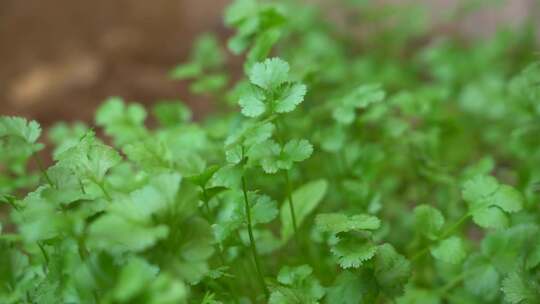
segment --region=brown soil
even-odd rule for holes
[[[198,114],[205,106],[205,101],[188,94],[185,84],[171,81],[167,77],[167,70],[186,58],[193,40],[198,33],[206,31],[218,32],[225,37],[225,29],[222,24],[221,13],[228,0],[156,0],[150,1],[114,0],[73,1],[69,0],[3,0],[0,4],[0,42],[0,114],[19,115],[38,120],[46,126],[57,120],[78,120],[91,121],[97,104],[112,95],[122,96],[128,100],[147,103],[160,99],[181,97],[195,102],[189,103]]]

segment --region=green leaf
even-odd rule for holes
[[[415,228],[417,232],[431,239],[436,239],[440,234],[443,226],[445,222],[445,220],[441,212],[437,209],[428,205],[420,205],[414,208],[415,224]]]
[[[502,290],[504,294],[506,301],[513,304],[525,303],[529,304],[536,303],[540,300],[540,290],[538,284],[534,284],[534,279],[529,278],[529,279],[526,278],[521,274],[517,272],[513,272],[504,279],[502,283]]]
[[[153,106],[153,113],[156,118],[160,124],[165,127],[173,127],[187,122],[191,120],[192,116],[192,112],[185,104],[180,101],[162,101]]]
[[[292,267],[286,266],[281,268],[276,279],[282,285],[274,287],[269,299],[267,303],[274,304],[303,303],[318,303],[318,300],[324,296],[325,290],[320,284],[318,280],[312,275],[312,268],[306,265],[302,265],[297,267]]]
[[[199,174],[186,177],[186,180],[188,180],[203,188],[206,187],[207,184],[214,175],[220,168],[219,166],[215,165],[211,166],[210,166],[204,170],[204,171]]]
[[[527,256],[530,257],[532,247],[531,241],[536,240],[539,230],[539,226],[528,224],[519,224],[504,230],[495,230],[485,236],[481,243],[481,251],[484,257],[488,258],[493,266],[501,273],[507,273],[523,266],[523,253],[528,252]]]
[[[95,221],[89,226],[88,233],[88,247],[108,251],[112,253],[121,253],[127,251],[138,252],[154,245],[157,241],[166,237],[169,231],[166,226],[155,226],[142,222],[138,222],[114,213],[110,213],[102,216]]]
[[[206,85],[213,81],[208,82],[208,77],[207,72],[214,70],[222,66],[225,60],[225,55],[219,45],[217,38],[211,34],[202,34],[195,42],[190,55],[190,61],[186,63],[176,66],[169,74],[170,78],[179,80],[184,79],[202,77],[198,79],[198,89],[202,89],[203,92],[210,88]],[[215,79],[213,76],[209,78]]]
[[[76,175],[90,180],[98,184],[102,182],[107,172],[114,166],[121,162],[121,158],[117,151],[97,141],[94,133],[90,131],[83,137],[77,145],[70,148],[57,156],[60,165],[64,166],[72,170]]]
[[[66,218],[61,216],[56,210],[56,206],[54,202],[51,202],[41,196],[46,187],[42,187],[31,193],[23,200],[22,205],[24,209],[20,212],[14,214],[14,219],[18,226],[20,233],[25,241],[31,242],[49,239],[56,237],[63,231],[66,226]]]
[[[122,152],[127,156],[127,158],[142,168],[148,171],[160,170],[164,168],[169,169],[173,166],[173,157],[169,147],[164,141],[157,138],[147,138],[147,139],[128,144],[127,144],[122,148]]]
[[[243,125],[243,126],[226,138],[225,145],[230,146],[237,144],[243,144],[247,149],[257,144],[261,144],[270,139],[275,129],[275,125],[269,122],[260,123],[262,122],[257,122],[253,123],[249,122]]]
[[[48,138],[57,146],[53,152],[53,158],[57,159],[57,156],[66,150],[76,145],[79,141],[90,129],[83,123],[77,122],[71,125],[66,124],[61,122],[56,124],[50,129],[48,133]]]
[[[489,228],[502,229],[508,227],[509,221],[505,213],[499,209],[495,207],[486,207],[488,208],[483,208],[475,210],[472,214],[473,216],[473,221],[480,226],[484,228]]]
[[[138,295],[143,292],[145,288],[157,275],[160,269],[147,263],[144,259],[138,258],[132,258],[122,269],[116,286],[114,292],[114,298],[118,301],[125,302],[135,298]]]
[[[283,86],[279,91],[276,98],[274,110],[278,113],[285,113],[293,111],[304,99],[307,92],[307,87],[302,84],[296,83]]]
[[[253,91],[248,94],[241,97],[239,101],[239,104],[241,108],[241,113],[248,117],[257,117],[263,114],[266,110],[265,97],[261,95],[261,92]]]
[[[471,272],[471,274],[465,278],[464,283],[467,290],[472,293],[481,297],[486,300],[491,300],[496,297],[499,289],[499,275],[495,267],[493,267],[488,259],[479,255],[474,255],[467,259],[464,265],[464,269]]]
[[[286,266],[280,269],[276,280],[282,284],[291,286],[299,283],[307,278],[311,275],[313,271],[311,267],[307,265],[303,265],[293,268]]]
[[[225,56],[224,52],[221,48],[218,39],[214,34],[210,33],[204,33],[197,38],[194,45],[191,55],[190,53],[191,60],[197,63],[201,66],[206,69],[216,68],[222,66],[225,61]]]
[[[462,194],[463,198],[469,205],[469,209],[475,223],[484,228],[493,228],[497,229],[506,228],[509,224],[509,220],[505,212],[517,212],[523,208],[523,200],[520,193],[512,187],[505,185],[500,185],[494,177],[482,175],[478,175],[465,182],[463,187]]]
[[[172,304],[181,303],[185,302],[189,294],[189,290],[183,282],[172,276],[167,274],[162,273],[150,284],[149,289],[149,296],[145,297],[148,301],[149,304]]]
[[[89,236],[88,245],[99,249],[107,250],[113,253],[128,251],[140,251],[152,246],[159,240],[167,237],[169,229],[166,225],[154,224],[154,217],[170,210],[174,206],[181,179],[180,175],[173,173],[167,173],[158,175],[150,179],[149,183],[141,189],[133,191],[127,199],[111,204],[107,209],[105,213],[98,218],[90,225],[88,230]]]
[[[196,77],[201,75],[203,71],[201,65],[197,62],[191,62],[189,63],[177,65],[174,69],[169,72],[169,76],[171,79],[178,80],[186,79]]]
[[[441,241],[437,245],[431,248],[431,253],[436,259],[452,264],[457,264],[461,263],[466,256],[464,245],[462,239],[456,236],[454,236]]]
[[[434,289],[433,291],[426,289],[414,288],[410,288],[407,285],[405,292],[405,294],[397,299],[397,304],[414,304],[418,303],[427,304],[440,304],[441,302],[440,296],[438,294]]]
[[[110,97],[101,105],[97,111],[95,120],[97,125],[103,127],[107,135],[112,136],[117,145],[122,145],[133,142],[146,136],[147,132],[144,126],[144,122],[147,114],[144,108],[139,104],[132,104],[126,105],[121,97]]]
[[[139,301],[136,299],[144,298],[146,303],[157,304],[166,304],[183,303],[187,296],[187,289],[183,282],[173,278],[166,273],[162,271],[157,267],[149,264],[146,260],[136,257],[132,257],[128,262],[121,270],[112,294],[115,302],[124,303],[128,303]]]
[[[303,185],[294,191],[291,195],[294,203],[294,208],[297,224],[300,227],[306,218],[319,204],[325,196],[328,186],[328,182],[321,178],[320,180],[312,181]],[[281,229],[281,238],[284,243],[292,236],[294,231],[290,209],[286,199],[282,204],[280,209]]]
[[[254,145],[263,143],[271,137],[275,129],[274,124],[270,123],[265,123],[263,124],[258,124],[252,128],[247,129],[244,135],[244,144],[249,147]]]
[[[345,144],[347,134],[341,126],[337,125],[329,128],[322,129],[318,135],[318,140],[322,149],[323,150],[328,152],[335,153],[341,150]]]
[[[520,192],[512,187],[505,185],[501,185],[498,189],[494,194],[493,200],[493,204],[499,207],[506,212],[515,212],[520,211],[523,207],[523,198]]]
[[[244,66],[245,70],[250,70],[256,62],[260,61],[267,57],[270,53],[273,47],[278,41],[282,35],[282,30],[275,28],[277,29],[271,29],[264,31],[257,36],[251,48],[247,54],[246,59]]]
[[[527,258],[527,265],[526,263],[527,269],[531,269],[537,267],[539,264],[540,266],[540,242],[537,242],[533,247]]]
[[[247,18],[257,13],[258,8],[257,1],[253,0],[235,0],[232,4],[228,6],[225,12],[225,22],[230,25],[235,24],[242,21]]]
[[[277,217],[278,211],[277,207],[277,203],[268,196],[264,195],[261,195],[250,192],[250,196],[249,198],[252,205],[251,210],[251,216],[252,224],[255,225],[261,223],[268,223]]]
[[[484,200],[490,197],[496,192],[499,187],[499,183],[494,177],[490,176],[482,175],[478,175],[469,180],[464,184],[462,192],[463,199],[468,202],[474,204],[480,204]]]
[[[377,246],[368,241],[363,241],[355,239],[344,239],[346,240],[341,240],[335,245],[331,248],[331,252],[336,256],[341,267],[345,269],[350,268],[357,268],[361,266],[364,262],[371,259],[375,254],[377,250]]]
[[[330,232],[334,234],[358,230],[377,230],[380,226],[380,221],[377,217],[369,215],[362,214],[358,215],[348,216],[344,214],[338,213],[329,213],[327,214],[321,214],[317,215],[316,220],[316,225],[321,231]]]
[[[356,109],[363,109],[374,103],[382,102],[386,95],[380,84],[365,84],[367,85],[362,85],[352,91],[341,99],[338,106],[333,110],[333,118],[338,122],[344,124],[351,124],[354,120],[356,115],[355,113]]]
[[[213,74],[208,74],[200,77],[190,85],[190,89],[194,94],[213,93],[219,93],[221,89],[222,89],[227,85],[228,79],[227,75],[222,73],[217,73]]]
[[[244,157],[244,153],[242,147],[239,145],[235,145],[225,151],[226,159],[227,162],[234,165],[238,164],[242,161]]]
[[[259,164],[265,172],[271,174],[275,173],[279,170],[290,170],[295,162],[300,162],[305,160],[310,157],[313,151],[313,147],[306,139],[297,140],[295,139],[288,142],[283,148],[279,144],[272,140],[268,140],[255,146],[248,151],[248,157],[252,163]]]
[[[538,85],[540,82],[540,62],[535,62],[530,64],[520,73],[512,79],[509,86],[511,94],[517,97],[524,100],[534,106],[540,96],[540,86]],[[537,106],[537,111],[540,110]]]
[[[309,158],[313,152],[313,146],[307,140],[303,139],[297,140],[299,139],[293,139],[286,143],[283,149],[281,158],[286,162],[300,162],[305,160]]]
[[[211,187],[206,189],[207,197],[208,200],[211,200],[212,198],[225,191],[229,189],[227,187],[217,186],[215,187]]]
[[[278,58],[271,58],[253,65],[253,66],[248,74],[250,81],[253,86],[250,92],[246,92],[240,97],[239,102],[242,114],[248,117],[257,117],[265,113],[269,108],[272,112],[279,113],[285,113],[293,111],[303,100],[307,90],[305,85],[295,82],[289,81],[289,64]]]
[[[289,65],[288,63],[279,58],[270,58],[262,62],[254,64],[249,73],[249,78],[251,83],[256,85],[266,90],[271,91],[276,90],[279,86],[288,81]]]
[[[344,271],[339,274],[332,286],[328,289],[326,298],[327,303],[338,304],[348,304],[369,303],[373,303],[378,292],[376,284],[371,278],[371,276],[357,270],[354,272],[348,271]]]
[[[385,294],[391,297],[394,297],[403,294],[404,287],[411,275],[411,266],[409,261],[404,257],[398,253],[396,251],[390,244],[383,244],[378,247],[375,257],[375,276],[377,283]]]
[[[28,144],[35,144],[41,134],[41,128],[39,124],[35,121],[27,121],[26,119],[18,117],[12,117],[2,116],[0,119],[0,138],[7,137],[9,136],[18,138],[22,140]]]

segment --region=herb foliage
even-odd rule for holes
[[[235,31],[227,46],[233,54],[245,54],[245,77],[233,84],[225,66],[229,57],[215,37],[206,33],[195,45],[189,60],[171,70],[172,79],[191,82],[191,91],[211,97],[218,112],[201,121],[193,121],[189,108],[179,101],[157,103],[149,112],[142,106],[113,96],[97,109],[94,129],[80,123],[55,125],[48,133],[54,163],[46,169],[39,153],[45,142],[39,123],[16,117],[0,117],[0,200],[5,210],[0,227],[0,303],[270,303],[274,304],[309,303],[355,304],[360,303],[540,303],[540,64],[535,61],[534,30],[529,24],[515,30],[502,30],[489,38],[465,43],[455,35],[433,40],[432,25],[419,7],[387,6],[372,7],[364,1],[343,1],[351,28],[368,19],[373,30],[361,37],[326,20],[320,9],[290,1],[235,0],[225,12],[225,23]],[[148,129],[149,116],[158,126]],[[96,137],[96,129],[107,137]]]

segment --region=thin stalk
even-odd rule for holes
[[[464,215],[459,219],[441,235],[439,239],[444,240],[442,239],[446,239],[449,236],[457,229],[461,226],[470,215],[470,213],[467,213]],[[418,259],[424,255],[429,252],[430,246],[431,245],[428,245],[423,248],[416,253],[410,258],[409,259],[410,261],[414,261]]]
[[[290,181],[289,174],[288,170],[284,170],[285,180],[287,191],[288,202],[292,220],[294,234],[295,240],[298,246],[300,246],[300,243],[298,237],[298,229],[294,207],[292,196],[292,187]],[[283,148],[284,142],[282,138],[282,133],[280,127],[280,122],[277,118],[274,125],[276,125],[277,137],[278,142]]]
[[[104,184],[103,182],[94,181],[94,182],[100,189],[106,198],[109,202],[112,202],[112,198],[109,194],[107,190],[105,189]]]
[[[42,244],[38,241],[37,244],[45,260],[46,264],[45,263],[45,268],[46,272],[48,272],[49,258],[49,257]]]
[[[409,259],[411,262],[415,261],[424,255],[429,251],[429,246],[427,246],[423,248],[410,258]]]
[[[285,169],[284,173],[287,190],[288,201],[291,215],[294,233],[297,244],[300,245],[298,238],[298,228],[297,224],[292,195],[292,188],[290,180],[288,171],[286,170]]]
[[[441,239],[443,239],[447,237],[453,233],[457,228],[459,228],[470,215],[470,213],[467,213],[464,215],[449,228],[441,237]]]
[[[207,214],[210,219],[211,217],[211,211],[209,205],[209,201],[206,189],[206,187],[201,187],[203,195],[203,203],[205,207],[206,211]]]
[[[82,261],[86,261],[89,255],[89,252],[86,246],[86,245],[85,241],[83,237],[80,237],[78,240],[78,252],[80,257]]]
[[[85,194],[86,194],[86,189],[85,191],[84,185],[81,179],[79,178],[77,178],[78,180],[79,185],[82,193]]]
[[[442,296],[446,295],[448,292],[459,284],[473,272],[470,271],[465,271],[458,275],[439,289],[437,291],[438,294]]]
[[[42,162],[40,158],[37,154],[38,153],[34,153],[33,156],[34,159],[41,173],[49,185],[54,187],[55,186],[45,170]]]
[[[263,289],[266,298],[269,299],[269,293],[268,288],[264,280],[259,261],[257,248],[255,242],[253,234],[249,202],[247,192],[246,182],[244,176],[242,176],[242,186],[244,198],[245,207],[245,211],[247,220],[248,233],[250,241],[250,245],[253,257],[257,272],[258,278]]]

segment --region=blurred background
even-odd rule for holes
[[[186,82],[173,81],[166,76],[170,69],[187,58],[194,39],[202,32],[213,32],[224,42],[231,33],[222,23],[222,10],[232,1],[226,0],[158,0],[148,1],[126,0],[100,0],[84,1],[62,0],[1,0],[0,5],[0,115],[19,115],[34,119],[47,126],[59,120],[91,122],[97,105],[109,96],[115,95],[146,104],[165,99],[182,99],[194,110],[196,119],[209,110],[209,101],[190,93]],[[498,4],[480,10],[453,24],[442,24],[434,29],[434,34],[448,32],[457,33],[471,39],[493,33],[498,26],[515,26],[527,19],[540,20],[539,0],[514,0],[500,1],[494,0]],[[459,0],[392,0],[398,2],[417,4],[423,1],[436,23],[437,18],[454,7]],[[322,6],[327,18],[339,26],[343,19],[338,0],[303,0]],[[241,60],[230,60],[228,68],[238,74],[242,73]],[[388,1],[373,1],[378,5]]]

